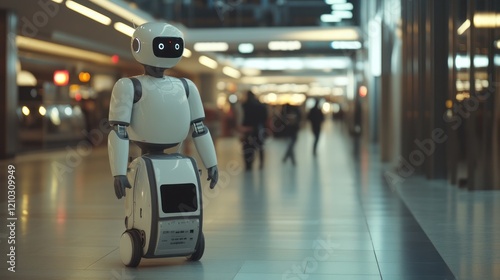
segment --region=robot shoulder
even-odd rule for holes
[[[142,94],[142,86],[140,80],[136,77],[132,77],[128,78],[122,78],[117,81],[114,86],[112,94],[117,97],[123,98],[127,100],[133,100],[133,103],[136,103],[141,98]]]
[[[116,96],[117,95],[128,95],[133,94],[134,89],[133,84],[131,79],[127,78],[120,78],[115,84],[112,91],[112,94]]]
[[[189,79],[185,78],[181,78],[181,80],[186,88],[186,93],[188,98],[190,98],[191,95],[194,95],[195,99],[198,95],[199,97],[199,92],[195,84]]]
[[[110,103],[109,116],[109,120],[110,124],[122,124],[127,125],[130,123],[132,107],[133,106],[134,90],[133,85],[131,80],[127,78],[122,78],[116,82],[113,88]]]
[[[190,109],[191,119],[192,122],[195,121],[203,120],[205,116],[204,114],[204,110],[200,94],[196,86],[191,80],[187,79],[185,79],[185,86],[187,86],[187,90],[189,90],[187,97]]]

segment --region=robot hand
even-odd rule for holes
[[[207,180],[210,180],[210,188],[213,189],[218,181],[218,170],[217,165],[215,165],[207,169],[208,176]]]
[[[128,188],[129,188],[130,190],[131,186],[126,176],[124,175],[119,175],[114,177],[114,185],[116,197],[119,199],[125,196],[125,189]]]

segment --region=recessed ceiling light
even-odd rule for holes
[[[361,42],[357,41],[334,41],[331,43],[331,47],[334,49],[361,49],[362,45]]]
[[[220,52],[227,51],[229,47],[227,42],[199,42],[194,44],[194,47],[195,51],[200,52]]]
[[[243,43],[238,46],[239,53],[252,53],[254,50],[254,45],[250,43]]]
[[[273,51],[292,51],[301,49],[301,45],[300,41],[272,41],[268,43],[268,48]]]

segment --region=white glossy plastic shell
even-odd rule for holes
[[[126,175],[128,161],[129,143],[128,139],[121,139],[113,129],[108,136],[108,149],[109,159],[111,171],[113,176],[122,175]]]
[[[136,77],[141,83],[142,87],[142,96],[138,102],[133,105],[133,107],[130,124],[127,130],[130,140],[155,144],[173,144],[180,143],[186,139],[188,135],[190,127],[190,105],[188,102],[184,87],[179,79],[170,77],[158,78],[144,75]]]
[[[188,242],[183,246],[174,245],[171,249],[166,241],[165,231],[185,230],[186,227],[194,229],[193,236],[198,236],[198,230],[200,225],[199,220],[201,216],[201,195],[197,187],[196,198],[198,207],[197,211],[184,213],[163,213],[161,209],[162,203],[160,193],[161,186],[167,184],[193,183],[192,184],[198,185],[197,170],[189,158],[170,156],[163,158],[151,159],[152,166],[153,170],[149,170],[149,174],[154,174],[153,178],[148,178],[148,168],[145,161],[141,156],[130,163],[128,177],[133,189],[127,189],[125,199],[125,214],[127,218],[127,229],[136,229],[144,232],[145,241],[143,251],[148,253],[151,239],[153,235],[151,231],[154,223],[158,225],[157,239],[153,241],[155,255],[188,255],[194,252],[197,238]],[[158,217],[164,220],[154,220],[152,201],[153,197],[157,199],[155,202],[158,207]],[[156,188],[152,188],[153,182]],[[164,227],[168,224],[168,228]]]
[[[196,86],[191,80],[187,79],[186,79],[189,90],[189,98],[190,116],[190,120],[193,121],[203,119],[205,118],[204,110],[203,105],[200,94]]]
[[[152,44],[154,38],[159,37],[178,37],[183,39],[184,37],[180,30],[170,24],[158,22],[149,22],[137,27],[133,34],[131,44],[131,51],[135,59],[142,64],[156,67],[167,68],[171,68],[177,64],[182,57],[174,58],[165,58],[154,56]],[[133,44],[137,44],[137,40],[139,43],[138,51],[134,50]],[[133,43],[135,39],[136,43]]]
[[[131,189],[126,189],[125,203],[125,214],[127,218],[127,229],[136,228],[134,229],[144,230],[146,240],[148,241],[151,234],[151,224],[157,221],[153,221],[151,201],[151,191],[149,178],[148,178],[146,165],[143,159],[140,157],[134,160],[129,166],[129,170],[128,179],[132,187]],[[143,250],[147,252],[149,248],[149,242],[145,242]]]
[[[134,88],[132,82],[129,78],[120,78],[115,84],[113,88],[110,103],[109,120],[111,124],[116,123],[130,124],[131,115],[134,97]]]
[[[202,160],[205,167],[208,168],[212,167],[216,165],[217,165],[217,160],[214,146],[210,132],[208,131],[206,134],[196,137],[193,138],[194,143],[197,150]]]

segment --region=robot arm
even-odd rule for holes
[[[115,193],[118,199],[125,196],[125,188],[131,188],[130,184],[126,176],[128,160],[129,142],[128,136],[125,128],[130,124],[134,94],[132,81],[128,79],[120,79],[115,85],[113,89],[110,103],[109,122],[113,129],[109,134],[108,139],[108,148],[109,160],[112,174],[114,177],[114,183]]]
[[[202,120],[197,120],[199,121],[193,122],[193,130],[192,136],[197,150],[202,160],[204,165],[207,169],[208,173],[208,178],[206,179],[211,181],[210,188],[213,189],[218,181],[218,172],[216,155],[214,145],[209,131],[207,127],[203,124]]]
[[[205,117],[202,102],[198,91],[196,87],[192,82],[188,80],[189,91],[190,93],[188,98],[191,114],[191,122],[193,126],[193,131],[192,135],[195,146],[202,160],[202,161],[208,172],[208,176],[207,180],[211,180],[210,188],[214,188],[218,180],[218,175],[217,160],[214,146],[211,135],[208,129],[204,124],[203,121]]]

